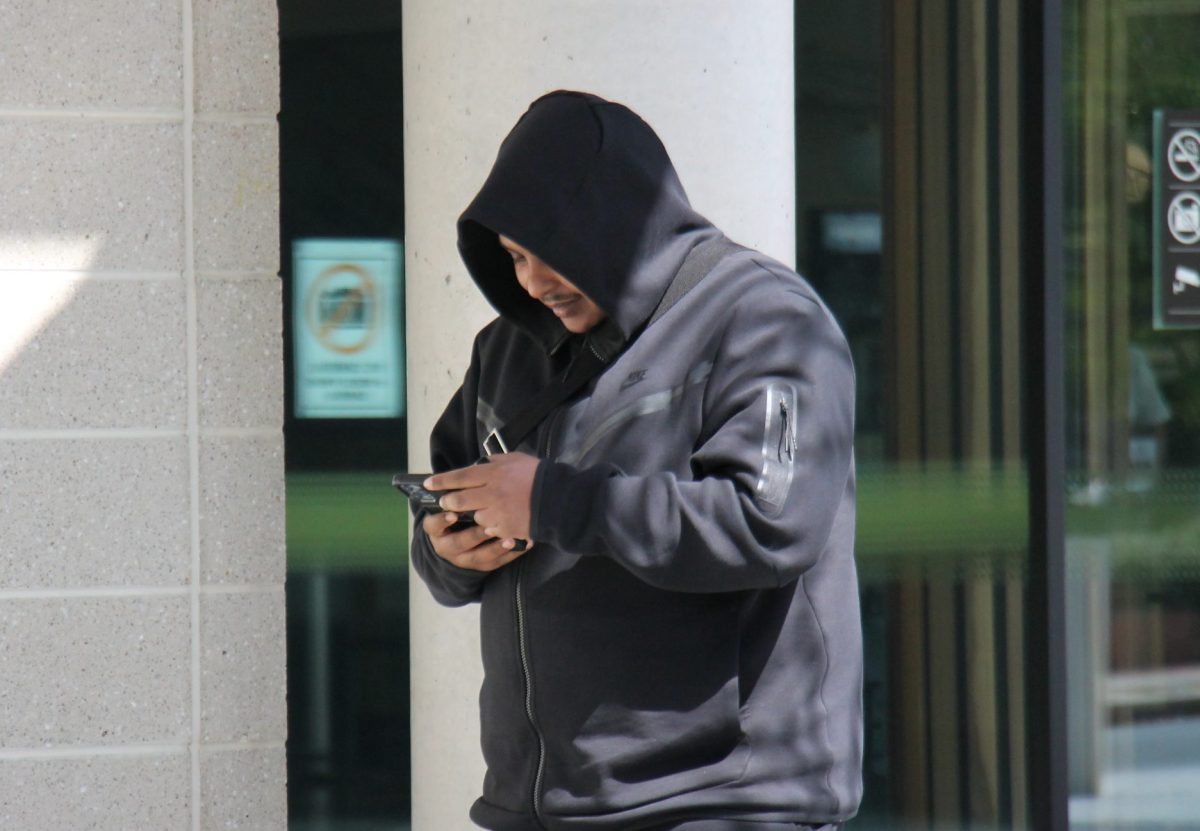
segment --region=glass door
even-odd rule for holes
[[[1020,202],[1021,120],[1018,4],[993,0],[962,4],[948,0],[841,0],[796,3],[799,268],[829,301],[851,341],[858,375],[857,454],[859,477],[858,555],[866,652],[865,802],[854,829],[1029,828],[1031,739],[1027,734],[1026,660],[1045,634],[1028,630],[1028,467],[1023,415],[1024,329],[1020,232],[1027,215]]]
[[[1200,828],[1200,319],[1171,314],[1200,296],[1200,252],[1200,201],[1194,182],[1200,178],[1200,4],[1194,0],[1068,0],[1064,9],[1065,160],[1067,471],[1068,678],[1070,819],[1073,829]]]

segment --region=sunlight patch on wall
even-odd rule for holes
[[[102,243],[99,235],[58,234],[36,233],[5,234],[0,231],[0,271],[36,269],[69,270],[80,270],[90,268]],[[0,279],[7,279],[12,275],[0,275]]]
[[[26,349],[44,327],[69,303],[79,287],[81,278],[79,274],[61,273],[87,269],[94,260],[100,244],[97,239],[76,236],[34,235],[0,236],[0,375]]]

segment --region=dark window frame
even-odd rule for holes
[[[1064,289],[1063,0],[1023,0],[1023,153],[1025,223],[1023,249],[1028,390],[1026,409],[1029,461],[1030,577],[1027,616],[1028,625],[1026,681],[1029,705],[1028,736],[1037,738],[1037,746],[1030,743],[1028,763],[1032,828],[1066,831],[1069,827],[1068,804],[1065,525],[1065,427],[1063,305]]]

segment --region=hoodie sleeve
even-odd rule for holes
[[[841,332],[823,307],[798,293],[790,292],[762,308],[735,310],[724,334],[705,396],[703,423],[690,460],[692,478],[684,479],[671,472],[628,476],[610,463],[581,468],[555,462],[542,462],[534,488],[532,536],[571,553],[611,557],[651,586],[680,591],[717,591],[778,586],[794,580],[817,561],[828,542],[837,512],[853,508],[852,462],[854,379],[851,357]],[[852,533],[852,522],[842,523],[837,533]]]
[[[479,365],[477,340],[470,365],[464,381],[435,425],[431,435],[430,444],[433,473],[469,466],[479,458],[475,425]],[[415,514],[410,555],[415,571],[427,585],[436,601],[445,606],[461,606],[478,600],[488,573],[460,568],[437,555],[421,524],[428,512],[422,511]]]

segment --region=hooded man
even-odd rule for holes
[[[790,269],[756,252],[734,245],[692,208],[656,133],[627,108],[592,95],[559,90],[535,101],[502,144],[492,172],[458,221],[459,249],[469,272],[500,316],[478,334],[466,378],[432,432],[433,490],[447,490],[440,513],[419,514],[410,556],[437,601],[452,606],[480,601],[484,680],[480,700],[486,778],[470,817],[484,829],[737,831],[835,826],[856,813],[861,793],[861,637],[854,561],[853,368],[839,326],[810,286]],[[520,418],[532,399],[585,359],[601,369],[510,448],[496,448],[494,433]],[[470,511],[476,524],[462,529],[460,513]]]

